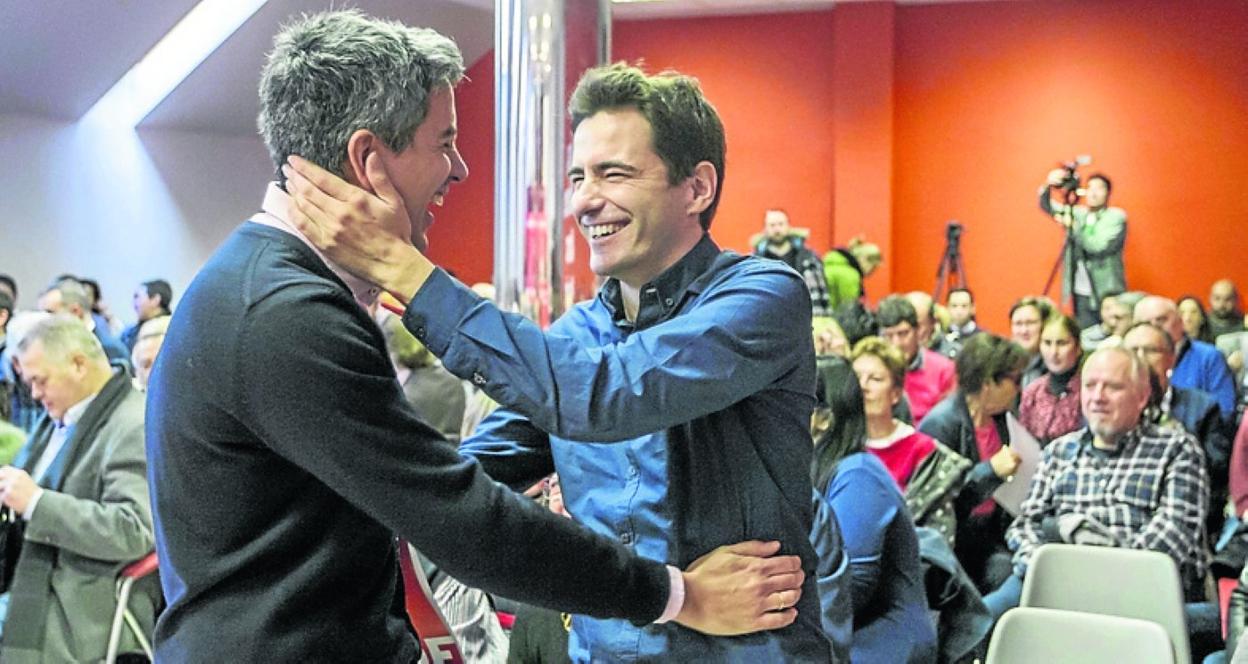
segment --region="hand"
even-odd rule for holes
[[[775,556],[780,547],[779,542],[747,541],[718,548],[695,561],[683,574],[685,585],[685,602],[675,621],[699,632],[714,635],[727,636],[781,628],[794,622],[797,612],[794,606],[801,597],[801,586],[805,578],[799,556]]]
[[[0,503],[10,508],[19,515],[24,514],[32,498],[40,489],[26,471],[10,466],[0,467]]]
[[[989,461],[993,471],[999,478],[1003,479],[1012,478],[1017,471],[1021,462],[1021,457],[1008,446],[1003,446],[1000,450],[991,457]]]
[[[370,193],[345,181],[310,162],[292,155],[282,169],[287,178],[287,189],[293,200],[288,221],[331,260],[356,276],[386,289],[405,304],[432,272],[433,266],[411,243],[411,223],[403,200],[391,183],[378,155],[372,152],[366,159],[364,168],[375,193]]]
[[[1050,171],[1047,176],[1046,181],[1047,185],[1053,187],[1060,186],[1065,178],[1067,172],[1065,168],[1057,168]]]

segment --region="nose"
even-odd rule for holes
[[[452,151],[451,158],[451,170],[449,178],[452,181],[458,183],[467,179],[469,174],[468,166],[462,156],[457,147]]]
[[[586,177],[571,192],[568,204],[569,214],[578,221],[585,215],[595,212],[601,208],[604,202],[599,194],[599,190],[593,179]]]

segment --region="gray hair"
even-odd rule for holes
[[[1110,344],[1103,344],[1090,354],[1084,366],[1090,363],[1095,358],[1102,355],[1119,354],[1127,358],[1129,362],[1129,374],[1134,383],[1136,388],[1147,392],[1151,389],[1150,372],[1150,366],[1137,354],[1127,349],[1120,340],[1116,343]]]
[[[74,279],[62,279],[44,292],[58,291],[61,295],[63,307],[67,310],[76,304],[88,316],[92,310],[90,297],[85,286],[80,282]]]
[[[263,71],[260,86],[261,111],[258,120],[259,130],[277,167],[293,153],[341,176],[349,136],[358,129],[373,131],[391,150],[400,151],[409,146],[416,130],[427,115],[431,92],[442,87],[453,87],[463,78],[464,66],[461,53],[453,41],[431,29],[409,27],[393,21],[369,17],[355,9],[305,15],[280,31]]]
[[[108,359],[99,341],[91,331],[87,329],[83,321],[67,313],[61,313],[46,317],[34,323],[25,333],[18,343],[17,348],[19,354],[27,352],[35,342],[40,342],[46,355],[58,361],[63,361],[75,353],[81,354],[89,360],[108,364]]]

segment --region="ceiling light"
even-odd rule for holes
[[[82,118],[83,122],[134,127],[154,109],[197,67],[257,11],[265,4],[266,0],[201,0],[142,58],[105,93]]]

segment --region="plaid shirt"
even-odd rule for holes
[[[1159,551],[1173,558],[1186,578],[1200,578],[1208,566],[1208,554],[1204,540],[1204,522],[1208,506],[1209,484],[1201,445],[1180,427],[1160,426],[1145,421],[1124,436],[1115,452],[1093,449],[1091,432],[1085,428],[1054,440],[1044,451],[1028,495],[1005,537],[1009,546],[1015,553],[1013,560],[1016,575],[1023,576],[1034,550],[1046,542],[1043,523],[1046,518],[1074,512],[1104,525],[1119,547]]]
[[[793,245],[795,268],[802,277],[810,294],[813,316],[830,317],[833,312],[827,279],[825,274],[822,260],[815,254],[804,246],[800,237],[790,238]],[[767,242],[764,238],[755,245],[754,255],[779,260],[767,253]]]

